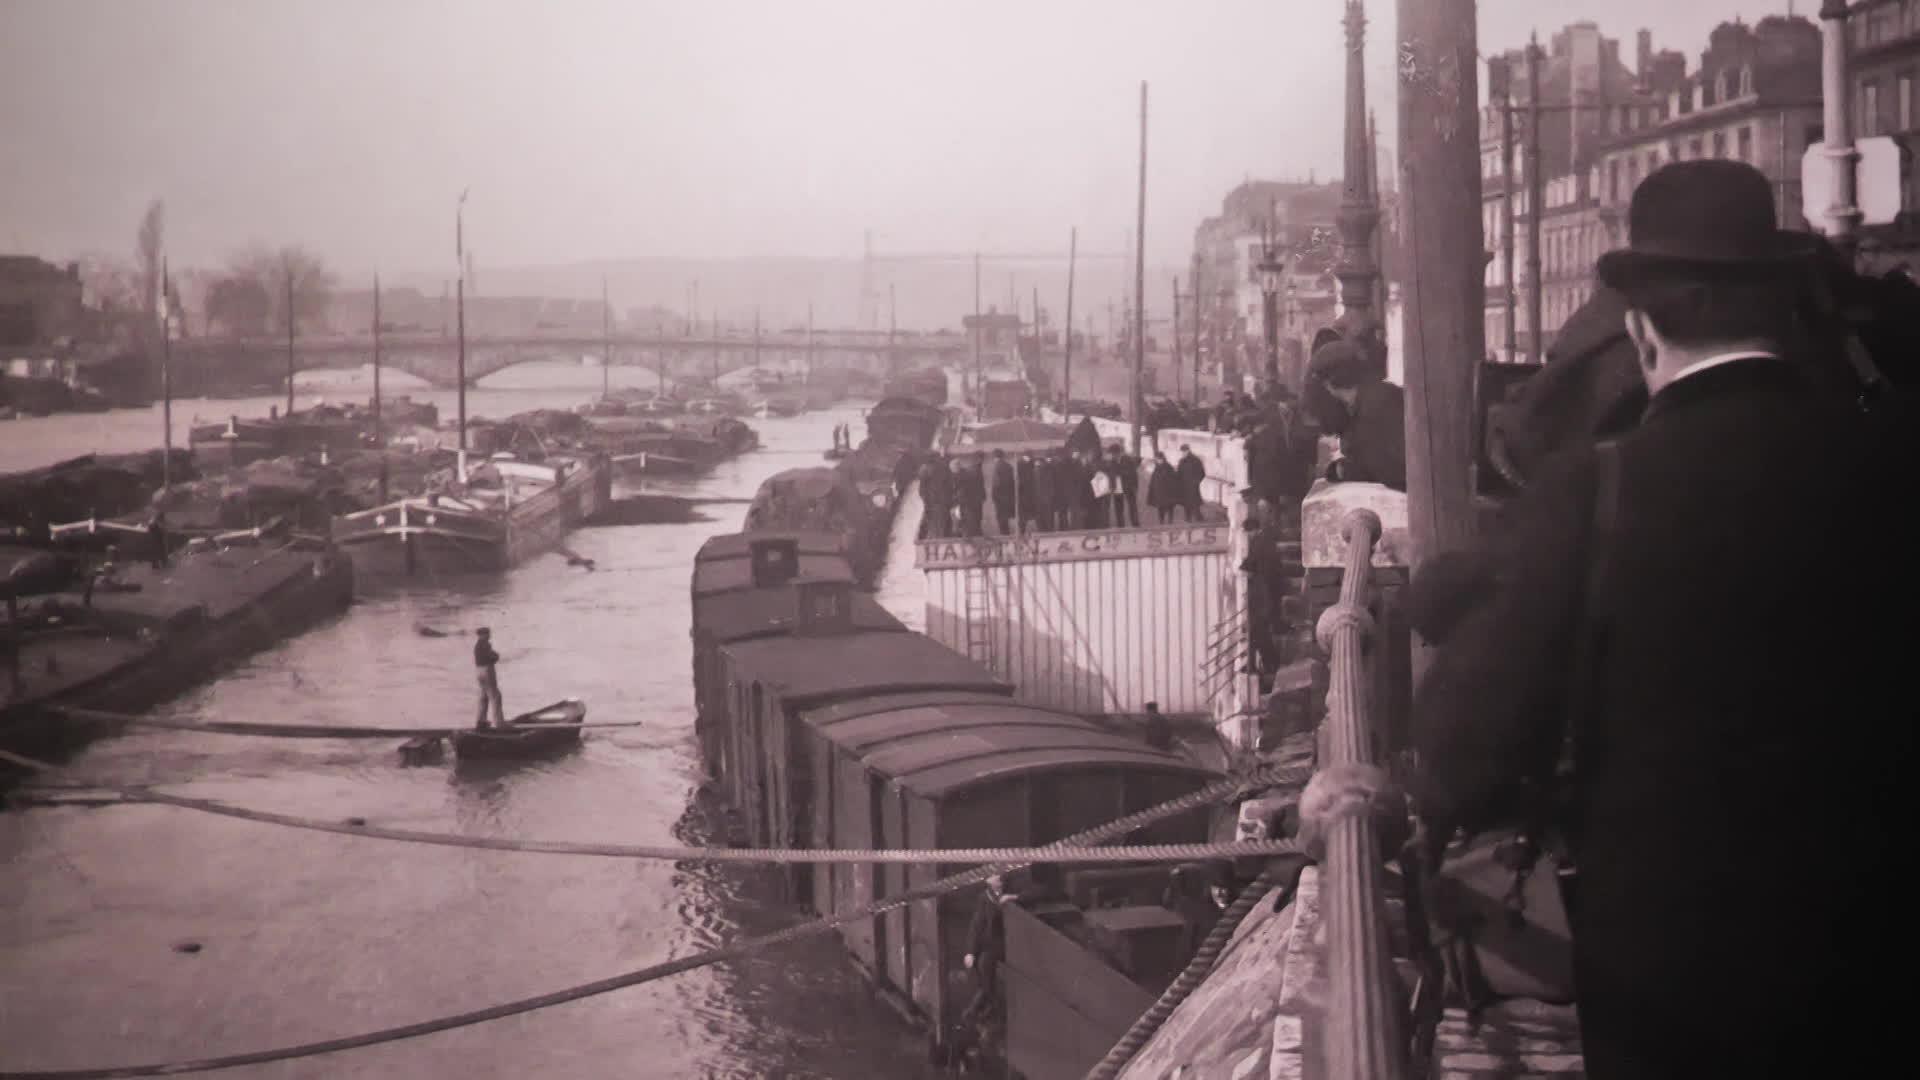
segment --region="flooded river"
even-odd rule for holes
[[[680,957],[796,922],[754,872],[665,863],[449,849],[307,833],[158,807],[38,809],[0,817],[0,1071],[128,1065],[221,1055],[344,1036],[527,997]],[[276,740],[146,730],[96,744],[56,777],[61,783],[134,783],[291,814],[490,836],[632,843],[702,843],[705,827],[690,809],[698,773],[692,729],[687,591],[691,556],[708,535],[737,528],[744,506],[715,505],[702,524],[581,530],[567,543],[599,567],[590,573],[549,554],[487,583],[365,596],[348,615],[267,651],[164,709],[171,717],[393,726],[470,723],[472,628],[492,626],[509,713],[574,696],[589,703],[589,721],[641,721],[645,726],[592,732],[578,753],[492,776],[455,775],[448,766],[401,769],[387,741]],[[555,1008],[408,1041],[218,1074],[235,1078],[598,1077],[912,1077],[928,1075],[921,1041],[868,992],[829,937]],[[32,466],[91,450],[149,448],[160,435],[157,410],[0,423],[0,470]],[[744,498],[772,471],[819,462],[836,422],[860,423],[856,409],[756,422],[764,447],[700,480],[658,490]],[[470,414],[496,417],[538,406],[572,407],[598,389],[597,372],[506,371],[492,382],[580,382],[566,390],[479,389],[469,395]],[[267,401],[176,404],[176,445],[192,415],[265,414]],[[895,571],[882,597],[917,626],[917,575]],[[451,394],[412,392],[452,415]]]

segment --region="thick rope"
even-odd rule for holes
[[[832,930],[928,899],[933,899],[1023,868],[1031,863],[1011,862],[978,867],[848,912],[824,917],[778,932],[567,989],[451,1016],[356,1035],[287,1047],[183,1062],[89,1069],[0,1072],[0,1080],[114,1080],[207,1071],[314,1056],[426,1035],[525,1013],[653,981]],[[1300,781],[1302,770],[1270,768],[1222,780],[1187,795],[1062,839],[1042,851],[1099,844],[1166,818],[1176,816],[1254,788]]]
[[[1233,933],[1251,910],[1273,887],[1274,870],[1269,867],[1250,883],[1222,913],[1192,959],[1175,980],[1086,1076],[1086,1080],[1115,1080],[1119,1073],[1160,1029],[1164,1023],[1211,972]]]

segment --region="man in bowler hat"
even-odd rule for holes
[[[1895,566],[1876,573],[1872,540],[1896,528],[1884,510],[1910,500],[1914,433],[1860,424],[1854,403],[1816,375],[1822,358],[1793,355],[1805,340],[1792,302],[1808,268],[1809,238],[1778,230],[1770,182],[1744,163],[1712,160],[1672,164],[1647,177],[1630,200],[1628,246],[1599,260],[1599,279],[1625,298],[1623,321],[1651,400],[1640,423],[1593,449],[1577,447],[1539,473],[1515,508],[1489,599],[1449,616],[1444,642],[1414,698],[1415,796],[1432,839],[1520,822],[1549,803],[1529,793],[1549,789],[1564,805],[1554,816],[1579,872],[1572,917],[1575,983],[1589,1077],[1873,1075],[1877,1070],[1850,1059],[1881,1051],[1900,1031],[1899,997],[1875,989],[1911,936],[1878,913],[1897,890],[1896,799],[1911,759],[1911,725],[1888,710],[1911,697],[1907,636],[1874,628],[1907,625],[1913,617],[1912,575]]]

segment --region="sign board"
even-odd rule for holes
[[[1896,220],[1902,208],[1903,179],[1907,170],[1905,150],[1892,136],[1877,136],[1857,140],[1856,201],[1863,215],[1861,224],[1868,226],[1889,224]],[[1803,212],[1809,222],[1817,226],[1824,226],[1832,198],[1831,170],[1823,143],[1807,147],[1801,163]]]
[[[972,567],[1175,555],[1227,553],[1230,527],[1222,523],[1161,527],[1039,534],[1016,538],[982,538],[921,541],[918,546],[917,566],[923,570],[958,569]]]

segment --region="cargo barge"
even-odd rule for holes
[[[142,712],[202,683],[235,662],[347,610],[355,594],[352,563],[322,540],[296,540],[269,546],[258,543],[194,544],[159,568],[148,564],[119,566],[90,589],[78,583],[33,597],[17,624],[0,631],[12,634],[16,682],[0,701],[0,745],[31,755],[59,755],[116,729],[111,721],[78,718],[61,710],[74,708],[126,713]]]
[[[540,462],[523,461],[500,453],[468,474],[466,483],[447,491],[400,499],[332,519],[331,538],[352,560],[362,582],[502,571],[559,545],[566,533],[583,524],[611,501],[612,466],[605,454],[555,456]]]

